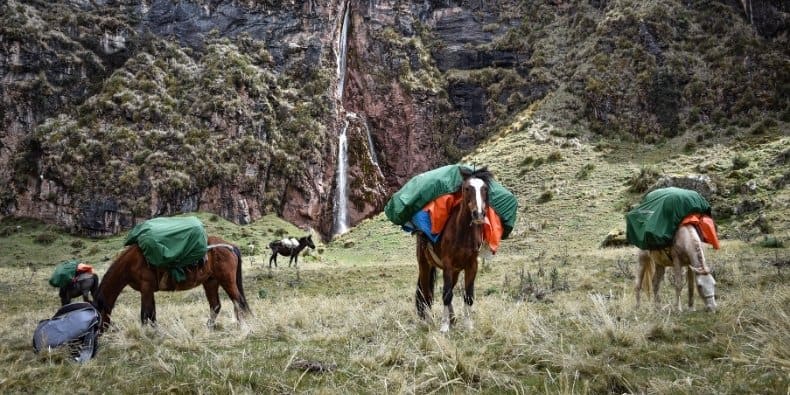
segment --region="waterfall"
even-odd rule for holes
[[[369,151],[370,156],[371,160],[376,167],[380,167],[379,166],[377,155],[374,146],[372,138],[368,124],[366,119],[363,118],[363,122],[366,131]]]
[[[347,146],[347,138],[346,134],[349,124],[348,118],[346,119],[338,138],[338,155],[336,177],[335,203],[333,212],[334,216],[333,233],[338,234],[345,233],[348,229],[348,215],[347,211],[348,203],[347,178],[348,167]],[[350,10],[350,5],[346,3],[338,40],[337,59],[337,76],[338,80],[337,85],[336,96],[338,103],[338,115],[343,114],[343,94],[345,81],[347,48],[347,38]]]
[[[350,6],[346,2],[344,16],[342,21],[338,43],[337,60],[336,58],[338,80],[337,87],[336,96],[340,101],[342,106],[342,101],[345,82],[346,63],[347,51],[347,37],[350,13]]]
[[[336,184],[334,214],[335,220],[333,231],[334,234],[340,234],[344,233],[348,230],[347,209],[347,169],[348,165],[347,148],[347,140],[346,133],[350,122],[346,120],[338,139],[338,165],[336,175]]]

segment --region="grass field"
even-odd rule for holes
[[[670,307],[673,292],[667,280],[662,290],[664,305],[635,308],[633,291],[634,247],[600,248],[600,243],[611,230],[624,229],[623,210],[640,197],[627,191],[627,179],[646,165],[658,166],[663,174],[694,173],[707,162],[714,176],[727,173],[733,150],[730,143],[708,153],[679,154],[673,147],[615,149],[553,138],[545,125],[532,123],[526,128],[504,132],[467,160],[491,166],[498,180],[516,193],[520,204],[518,225],[493,259],[486,262],[478,277],[473,330],[457,325],[446,335],[417,319],[414,307],[416,272],[413,239],[381,216],[366,220],[348,233],[301,256],[299,269],[289,268],[283,256],[278,269],[268,270],[264,245],[285,233],[297,236],[305,232],[270,216],[248,226],[234,225],[209,214],[198,214],[211,232],[242,246],[244,285],[254,316],[238,326],[225,294],[216,329],[207,329],[208,308],[202,289],[157,295],[157,328],[139,326],[139,294],[127,288],[112,315],[117,329],[102,336],[98,357],[83,366],[70,362],[64,351],[32,353],[31,340],[37,321],[51,316],[58,307],[57,291],[46,283],[55,263],[74,256],[90,261],[101,275],[122,247],[123,235],[99,240],[76,238],[27,220],[7,219],[0,222],[0,320],[0,393],[161,393],[468,393],[790,393],[790,293],[787,250],[760,242],[770,236],[781,246],[788,242],[788,193],[785,187],[755,192],[768,201],[765,215],[773,231],[762,238],[748,235],[743,226],[751,217],[736,217],[720,222],[721,250],[704,250],[718,282],[718,313],[699,311],[674,312]],[[759,165],[787,148],[788,138],[780,136],[737,152],[751,158],[753,174],[770,178],[785,170]],[[441,304],[437,298],[432,312],[437,323]]]

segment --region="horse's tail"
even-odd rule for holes
[[[641,287],[646,293],[649,298],[653,292],[652,287],[653,279],[655,275],[655,264],[652,258],[649,253],[645,252],[644,254],[640,254],[639,260],[642,267],[641,274]]]
[[[245,312],[249,313],[250,311],[243,288],[242,279],[242,258],[240,249],[234,245],[233,247],[233,251],[237,258],[236,283],[240,294],[239,307]]]

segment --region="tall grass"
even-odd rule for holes
[[[242,227],[200,213],[210,231],[242,246],[257,245],[244,259],[244,287],[254,315],[238,325],[226,295],[216,328],[207,328],[208,305],[201,289],[156,295],[158,327],[139,326],[139,293],[127,288],[121,295],[112,316],[116,328],[101,337],[98,357],[83,365],[73,364],[62,350],[32,354],[31,338],[38,320],[50,317],[58,307],[57,291],[46,283],[57,260],[75,255],[90,260],[101,275],[122,246],[122,237],[74,243],[75,237],[62,234],[49,246],[34,244],[34,235],[50,229],[31,223],[0,222],[9,231],[0,233],[0,317],[0,393],[62,393],[76,391],[110,393],[172,392],[183,393],[594,393],[788,393],[790,364],[790,293],[786,273],[771,264],[786,259],[786,251],[723,237],[721,251],[704,251],[718,281],[716,313],[673,311],[674,291],[667,280],[661,290],[663,303],[635,308],[632,279],[622,265],[635,265],[635,248],[598,248],[608,231],[625,227],[618,203],[632,198],[625,180],[651,157],[663,162],[667,152],[596,151],[588,147],[562,151],[563,160],[545,164],[525,174],[519,173],[520,157],[501,153],[523,153],[543,157],[558,149],[555,145],[532,142],[527,131],[507,134],[474,158],[475,163],[489,163],[499,181],[515,192],[520,204],[519,219],[512,235],[478,274],[473,331],[457,325],[446,335],[438,334],[437,325],[419,321],[413,306],[417,271],[413,239],[381,216],[365,221],[333,242],[320,244],[295,268],[268,269],[266,243],[283,235],[305,232],[271,217]],[[786,192],[775,192],[776,237],[786,241]],[[705,160],[682,157],[662,164],[662,172],[685,172]],[[522,273],[529,274],[542,297],[520,297]],[[595,169],[584,180],[575,176],[583,164],[595,162]],[[720,223],[721,235],[732,235],[739,223]],[[535,205],[542,190],[554,190],[553,199]],[[437,295],[431,312],[438,323],[442,305]],[[456,290],[455,309],[462,315],[461,290]],[[555,269],[564,286],[550,286]]]

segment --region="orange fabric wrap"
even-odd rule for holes
[[[85,264],[80,262],[77,266],[76,272],[77,274],[86,273],[84,272],[92,273],[93,269],[91,265]]]
[[[484,238],[488,243],[493,254],[495,254],[499,246],[504,229],[500,218],[492,207],[488,206],[487,208],[486,219],[484,226]]]
[[[690,224],[695,226],[699,232],[702,239],[705,242],[712,245],[714,249],[719,249],[720,247],[716,231],[715,223],[711,217],[703,214],[693,213],[685,217],[681,222],[681,226]]]
[[[427,204],[423,210],[428,212],[431,219],[431,233],[436,234],[441,233],[449,217],[452,208],[461,202],[461,192],[442,195]],[[483,236],[489,245],[493,253],[495,253],[500,244],[501,239],[504,229],[500,218],[496,213],[493,208],[489,205],[486,212],[486,218],[483,229]]]
[[[431,219],[431,232],[434,234],[439,234],[443,229],[453,207],[460,202],[460,192],[456,193],[442,195],[437,198],[426,205],[423,210],[428,211]]]

